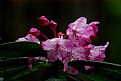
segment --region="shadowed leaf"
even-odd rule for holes
[[[11,42],[9,43],[5,43],[0,45],[0,57],[5,57],[9,58],[13,57],[11,58],[16,57],[26,57],[29,56],[27,57],[36,56],[41,56],[46,55],[46,53],[43,49],[42,51],[41,45],[33,42]]]

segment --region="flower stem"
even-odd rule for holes
[[[41,35],[48,40],[48,37],[46,36],[41,32]]]
[[[53,30],[55,38],[57,38],[57,35],[55,30]]]

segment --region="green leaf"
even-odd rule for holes
[[[11,58],[16,57],[24,57],[39,56],[43,56],[45,54],[46,56],[46,52],[41,48],[41,45],[33,42],[12,42],[8,43],[5,43],[0,45],[0,57],[5,57],[9,58],[13,57]]]
[[[18,67],[28,65],[28,58],[9,58],[11,59],[0,60],[0,71],[4,69],[5,70],[6,69]]]
[[[62,79],[63,81],[67,81],[65,76],[61,74],[58,73],[58,78]]]
[[[94,61],[90,61],[80,60],[76,60],[78,61],[73,61],[69,62],[69,65],[74,66],[79,66],[77,65],[81,66],[85,66],[83,65],[89,66],[93,66],[106,68],[110,68],[116,70],[121,70],[121,65],[107,62]]]
[[[80,78],[81,77],[83,79],[83,81],[119,81],[106,76],[105,75],[102,75],[94,72],[85,72],[85,73],[79,73],[78,75],[76,75],[77,78]],[[82,76],[82,75],[84,75]],[[82,77],[83,77],[83,78]]]
[[[27,73],[22,71],[27,70],[29,72],[31,72],[28,67],[28,58],[11,58],[9,59],[0,61],[0,77],[5,77],[3,78],[8,79],[12,77],[20,77],[24,75],[22,74],[26,75]],[[33,64],[34,68],[33,66],[33,70],[37,67],[39,66],[40,68],[44,67],[42,68],[50,66],[50,63],[45,64],[47,63],[44,61],[38,60],[37,62]],[[21,73],[18,75],[16,74]]]
[[[26,58],[18,59],[14,59],[16,58],[12,59],[4,60],[0,61],[0,77],[5,77],[3,78],[8,77],[10,77],[15,76],[13,75],[21,71],[26,68],[29,68],[27,67],[28,63],[28,59],[27,58],[25,59]]]
[[[121,65],[117,64],[116,64],[105,62],[90,61],[73,61],[68,64],[70,65],[77,69],[82,73],[76,76],[79,78],[83,78],[84,80],[84,81],[88,81],[86,80],[85,79],[89,78],[90,80],[89,81],[91,80],[94,81],[115,81],[115,80],[117,81],[121,81],[121,77],[120,79],[121,73]],[[91,70],[86,70],[85,71],[84,66],[92,66],[95,68]]]
[[[45,81],[65,81],[61,79],[57,79],[53,77],[52,77],[47,80]]]
[[[8,42],[10,43],[5,43],[1,44],[0,48],[3,49],[9,49],[22,50],[29,50],[27,51],[36,50],[40,50],[41,47],[40,44],[32,42]]]
[[[27,66],[20,66],[22,67],[11,68],[1,71],[0,72],[1,76],[0,74],[0,77],[4,77],[5,79],[8,78],[15,76],[17,73],[23,71],[25,69],[27,69]]]
[[[83,81],[83,80],[78,78],[73,75],[66,73],[62,71],[58,71],[61,75],[65,76],[68,80],[69,81]]]
[[[22,59],[18,58],[20,59],[16,58],[13,58],[5,60],[0,60],[0,77],[9,77],[10,75],[10,77],[17,73],[18,73],[18,72],[23,70],[23,67],[25,69],[27,67],[28,63],[28,59],[26,58],[20,58]]]
[[[48,64],[44,63],[40,62],[42,63],[37,63],[33,64],[32,70],[29,70],[28,67],[24,68],[23,70],[18,72],[18,73],[15,74],[10,77],[5,77],[5,81],[17,81],[15,80],[19,81],[17,80],[24,81],[34,81],[32,80],[39,81],[42,77],[43,73],[45,72],[47,68],[51,66],[51,65],[49,62]],[[13,69],[13,71],[14,71],[14,70]]]

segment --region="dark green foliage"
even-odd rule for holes
[[[44,50],[43,51],[40,45],[41,44],[39,44],[32,42],[11,42],[9,43],[5,43],[0,45],[0,57],[12,58],[15,57],[25,57],[29,56],[27,57],[38,56],[42,56],[43,55],[44,56],[46,54]]]
[[[100,62],[86,61],[73,61],[68,64],[74,67],[80,71],[80,73],[85,77],[83,78],[87,77],[93,81],[116,81],[114,80],[118,81],[121,81],[121,77],[120,79],[121,73],[121,65],[110,63],[104,62]],[[88,70],[84,70],[84,67],[81,66],[85,66],[83,65],[90,66],[94,66],[94,69],[90,70],[86,71]],[[78,75],[77,75],[78,77],[80,76]]]

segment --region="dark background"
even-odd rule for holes
[[[106,57],[105,61],[121,64],[121,55],[120,51],[121,51],[120,47],[121,43],[121,1],[119,0],[0,0],[0,43],[2,43],[14,41],[20,37],[21,37],[25,36],[31,27],[35,27],[35,28],[39,29],[47,35],[47,33],[49,38],[53,37],[53,35],[50,30],[43,28],[41,28],[38,24],[36,19],[41,16],[44,15],[49,19],[51,20],[52,19],[59,24],[58,25],[57,32],[61,31],[65,33],[67,28],[67,25],[72,22],[73,22],[78,18],[82,16],[86,17],[88,19],[88,23],[96,20],[101,22],[99,26],[99,31],[98,35],[99,37],[93,41],[93,44],[98,45],[103,45],[108,41],[110,42],[110,46],[108,48],[106,52]]]

